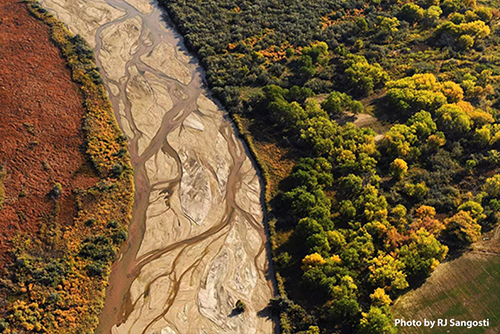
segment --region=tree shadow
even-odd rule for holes
[[[244,312],[238,309],[239,308],[234,308],[228,316],[230,318],[232,318],[241,314],[242,313]]]
[[[273,317],[272,311],[270,307],[271,306],[267,306],[261,310],[257,312],[257,316],[261,318],[264,318],[268,320],[274,320]]]
[[[380,122],[393,124],[394,123],[400,123],[404,124],[407,120],[409,116],[400,113],[394,110],[394,108],[390,105],[388,100],[385,94],[384,95],[374,99],[372,102],[373,108],[373,114]]]

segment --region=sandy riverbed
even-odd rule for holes
[[[174,334],[189,333],[271,333],[274,325],[264,310],[273,293],[273,284],[268,278],[268,253],[261,201],[261,184],[254,167],[227,116],[208,96],[202,86],[201,73],[195,60],[186,53],[179,38],[161,19],[161,11],[146,0],[94,0],[44,0],[43,4],[57,15],[75,33],[81,34],[96,51],[97,63],[101,70],[120,125],[128,138],[135,172],[136,200],[129,238],[113,268],[104,308],[96,333],[136,334],[145,333]],[[234,305],[239,298],[248,305],[248,312],[235,314]]]

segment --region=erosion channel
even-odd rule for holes
[[[213,102],[203,87],[201,71],[195,59],[186,54],[180,38],[162,19],[162,11],[145,0],[45,0],[42,4],[67,25],[71,31],[84,37],[93,48],[120,126],[128,138],[135,174],[136,198],[129,238],[113,267],[104,307],[96,333],[107,334],[258,333],[273,333],[273,323],[264,309],[273,294],[273,282],[269,270],[267,238],[264,229],[260,178],[226,113]],[[233,309],[240,298],[247,304],[247,311],[240,314]]]

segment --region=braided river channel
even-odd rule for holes
[[[129,238],[113,266],[104,306],[96,334],[149,334],[274,333],[275,325],[266,307],[275,290],[272,271],[269,265],[269,246],[264,221],[262,183],[254,165],[227,114],[210,96],[203,84],[203,73],[196,59],[187,53],[180,37],[165,21],[162,10],[146,0],[43,0],[43,5],[60,19],[73,33],[81,35],[93,49],[120,127],[128,139],[135,175],[136,196]],[[235,302],[240,299],[246,303],[248,309],[243,313],[235,312]]]

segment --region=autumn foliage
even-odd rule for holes
[[[55,184],[53,189],[48,195],[53,204],[53,212],[37,236],[20,236],[16,239],[12,253],[13,264],[7,267],[0,283],[3,293],[9,295],[3,317],[0,322],[2,333],[89,333],[97,326],[97,317],[103,305],[104,295],[111,264],[114,260],[121,244],[127,237],[133,200],[133,173],[125,140],[115,120],[111,105],[93,60],[93,53],[81,37],[72,35],[55,17],[48,13],[35,1],[26,3],[31,14],[49,26],[51,30],[51,38],[70,67],[73,81],[78,84],[84,101],[85,111],[83,122],[86,154],[92,163],[97,179],[95,184],[84,190],[65,189],[59,184]],[[77,211],[73,221],[63,221],[59,213],[63,192],[73,192],[76,203]]]

